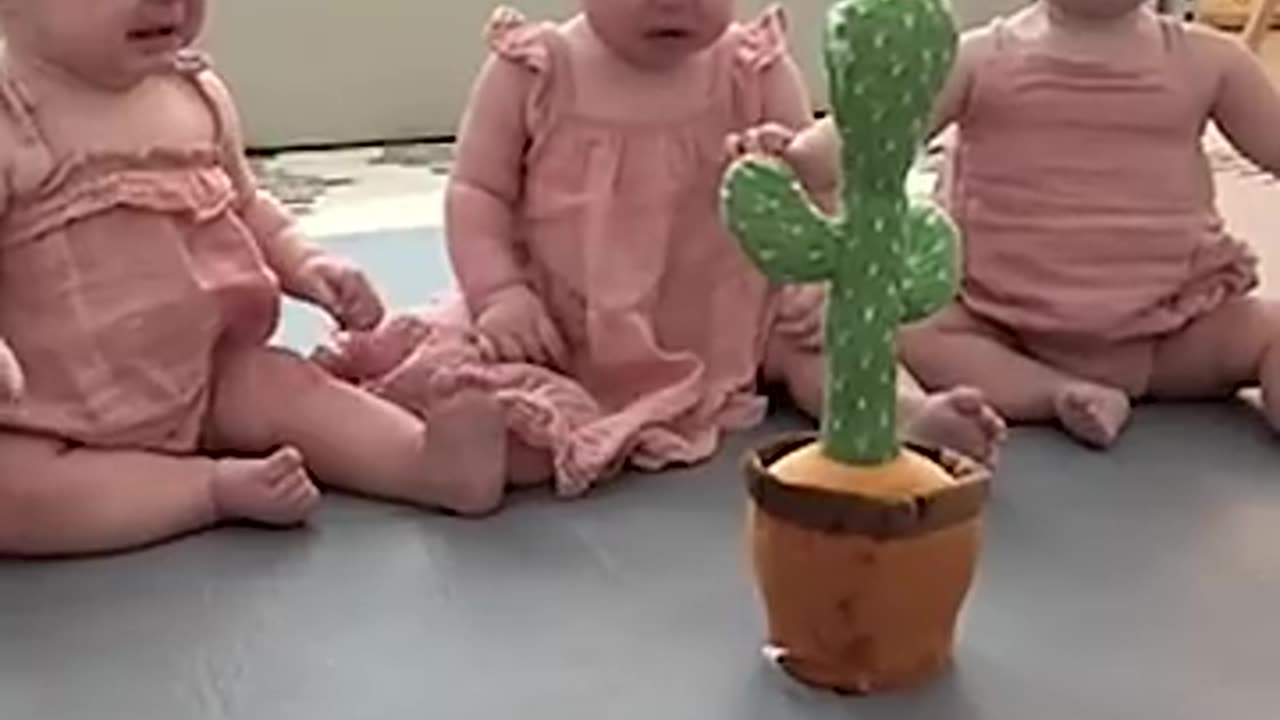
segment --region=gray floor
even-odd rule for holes
[[[740,538],[743,494],[736,463],[745,446],[794,423],[787,416],[730,443],[722,457],[696,470],[622,480],[582,501],[561,504],[538,494],[519,498],[498,518],[477,524],[339,497],[329,498],[312,529],[287,534],[230,528],[128,556],[51,564],[0,564],[0,719],[351,720],[556,718],[560,720],[769,720],[817,718],[964,720],[1274,719],[1280,700],[1280,472],[1280,449],[1245,408],[1224,405],[1143,411],[1122,445],[1106,456],[1082,451],[1050,432],[1019,432],[1012,442],[992,505],[986,551],[953,672],[915,695],[857,700],[808,691],[779,676],[758,654],[762,624],[746,573]]]

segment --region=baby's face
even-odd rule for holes
[[[5,30],[20,51],[37,54],[40,59],[92,80],[116,84],[127,84],[170,66],[175,54],[193,41],[203,27],[206,0],[0,0],[3,4]]]
[[[650,69],[660,69],[672,66],[714,44],[732,21],[734,0],[583,0],[583,7],[593,30],[613,51],[629,62]]]

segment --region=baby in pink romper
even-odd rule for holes
[[[731,155],[725,145],[731,135],[768,120],[799,129],[813,120],[802,78],[786,50],[783,12],[776,6],[744,25],[732,22],[733,0],[583,0],[582,12],[562,24],[529,22],[512,10],[498,10],[487,31],[493,55],[481,71],[460,130],[456,162],[447,193],[446,237],[464,302],[452,316],[400,316],[373,334],[348,334],[320,355],[331,369],[404,403],[420,402],[400,382],[409,377],[461,374],[487,384],[503,408],[511,435],[507,480],[518,485],[553,481],[561,495],[574,496],[626,464],[649,470],[704,460],[717,449],[722,432],[758,423],[766,410],[756,381],[783,383],[806,412],[820,412],[822,290],[776,291],[728,237],[718,212],[718,186]],[[925,397],[917,388],[902,393],[907,434],[989,459],[1003,429],[1000,421],[971,389]]]
[[[284,526],[304,521],[318,500],[314,480],[373,496],[469,512],[477,509],[472,480],[501,471],[488,445],[500,446],[506,435],[491,397],[460,386],[419,389],[434,400],[429,431],[418,416],[331,376],[301,358],[265,347],[277,324],[282,292],[324,308],[348,329],[374,328],[383,316],[380,301],[358,270],[305,244],[287,213],[256,187],[243,154],[235,109],[225,87],[201,59],[184,49],[204,24],[205,0],[1,0],[5,47],[0,62],[0,415],[0,554],[47,555],[128,549],[232,519]]]
[[[1201,138],[1212,120],[1242,154],[1270,173],[1280,173],[1280,97],[1256,59],[1234,39],[1211,29],[1155,15],[1143,0],[1042,0],[963,36],[955,69],[936,106],[935,131],[954,125],[957,132],[942,190],[946,204],[964,231],[966,276],[961,298],[952,308],[903,333],[903,359],[926,387],[979,386],[1004,417],[1016,422],[1055,422],[1084,444],[1106,448],[1121,434],[1136,399],[1208,399],[1228,396],[1245,386],[1262,385],[1266,418],[1280,430],[1280,306],[1250,295],[1257,283],[1256,260],[1245,245],[1227,232],[1215,207],[1212,178]],[[835,135],[821,122],[803,133],[783,153],[821,198],[835,186]],[[755,143],[776,148],[791,137],[785,127],[756,130]]]

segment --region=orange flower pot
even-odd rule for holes
[[[879,467],[852,467],[824,458],[813,435],[782,438],[750,454],[745,467],[750,495],[748,529],[755,578],[767,619],[769,648],[784,671],[802,682],[827,689],[858,694],[904,689],[927,682],[950,663],[959,615],[970,588],[980,553],[983,511],[989,494],[990,472],[961,456],[909,445],[895,462]]]

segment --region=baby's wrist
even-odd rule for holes
[[[305,284],[305,276],[308,266],[316,260],[324,257],[325,253],[317,248],[309,247],[300,247],[284,257],[277,259],[275,270],[283,290],[290,293],[295,291]]]

